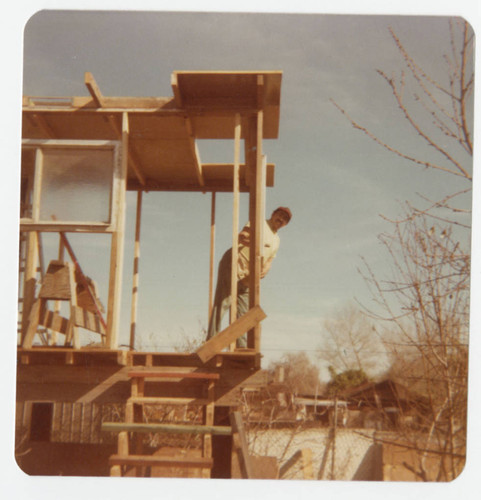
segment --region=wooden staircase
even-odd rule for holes
[[[131,380],[131,395],[126,404],[125,422],[103,422],[102,431],[118,432],[118,453],[111,456],[109,462],[111,476],[133,475],[143,477],[152,475],[155,468],[161,467],[170,469],[175,468],[177,472],[172,475],[180,477],[189,476],[188,469],[197,469],[196,473],[200,473],[200,477],[209,478],[213,464],[212,451],[212,434],[231,434],[231,426],[214,426],[215,382],[220,378],[219,374],[197,371],[182,371],[178,367],[174,372],[164,367],[157,369],[153,368],[132,370],[127,374]],[[182,450],[174,449],[172,454],[144,454],[143,433],[155,433],[164,436],[171,434],[184,434],[201,435],[201,456],[182,455]],[[145,409],[146,405],[162,405],[174,406],[182,405],[202,407],[202,424],[158,423],[145,422]],[[179,389],[174,396],[146,396],[146,387],[156,390],[156,395],[163,382],[175,382]],[[186,397],[181,384],[187,383],[189,387],[200,386],[199,397]],[[167,452],[166,447],[161,447],[158,452]]]

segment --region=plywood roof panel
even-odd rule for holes
[[[129,142],[130,148],[128,177],[130,185],[135,185],[136,175],[132,163],[135,157],[135,165],[151,186],[159,185],[180,188],[202,190],[199,174],[199,159],[195,144],[195,139],[233,139],[235,114],[241,112],[243,128],[247,123],[247,118],[262,109],[264,113],[264,138],[276,138],[278,134],[280,98],[281,72],[277,71],[251,72],[174,72],[172,78],[174,98],[102,97],[98,100],[83,97],[61,98],[24,98],[22,133],[25,139],[119,140],[123,114],[127,112],[129,120]],[[210,165],[203,168],[206,182],[210,186],[221,186],[228,191],[232,177],[228,168]],[[243,179],[242,190],[247,188]],[[271,179],[273,183],[273,165]]]

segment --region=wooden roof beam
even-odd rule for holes
[[[174,96],[174,101],[176,105],[176,107],[181,108],[183,107],[182,99],[179,88],[177,75],[178,74],[174,73],[171,76],[171,86],[173,90]]]
[[[91,95],[98,107],[102,108],[105,107],[105,100],[93,76],[90,72],[85,72],[85,83]],[[146,183],[145,177],[140,168],[139,164],[134,155],[131,146],[128,149],[128,162],[132,167],[137,178],[143,187]],[[112,115],[108,115],[107,120],[119,138],[122,137],[122,131],[116,120]],[[128,120],[128,113],[127,118]]]
[[[196,176],[200,186],[204,186],[205,184],[202,172],[202,167],[201,163],[198,148],[195,139],[193,131],[192,123],[189,117],[185,116],[185,122],[186,128],[189,139],[189,143],[193,156],[195,160],[195,170]],[[174,101],[177,108],[182,108],[183,104],[178,83],[177,74],[173,73],[171,76],[171,86],[173,90],[174,96]]]
[[[97,106],[98,107],[105,107],[105,103],[104,98],[93,76],[90,72],[86,72],[84,76],[84,80],[88,90]]]
[[[262,75],[258,75],[257,78],[257,106],[259,110],[263,110],[265,103],[265,91],[264,76]]]
[[[200,186],[204,186],[205,182],[203,177],[201,159],[200,161],[200,156],[198,148],[193,132],[192,125],[190,120],[187,116],[185,119],[186,128],[189,140],[189,145],[194,158],[194,162],[195,173]]]
[[[45,118],[41,115],[35,113],[31,115],[27,114],[29,120],[30,119],[34,126],[39,128],[44,132],[47,137],[52,139],[56,137],[55,133],[51,127],[47,122]]]

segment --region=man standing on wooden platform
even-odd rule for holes
[[[221,323],[226,311],[230,308],[231,296],[231,280],[232,248],[225,252],[219,263],[215,296],[207,334],[207,341],[221,331]],[[261,278],[264,278],[271,268],[272,262],[279,248],[280,239],[277,233],[279,229],[288,224],[292,216],[290,209],[286,207],[279,207],[272,213],[271,218],[265,221],[264,228],[261,271]],[[249,275],[250,227],[248,222],[239,234],[237,280],[237,319],[249,310]],[[247,347],[246,335],[237,340],[237,347]]]

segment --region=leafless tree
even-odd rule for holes
[[[391,219],[392,231],[379,236],[391,262],[391,275],[382,279],[366,260],[361,270],[370,288],[376,306],[369,310],[373,316],[387,320],[389,334],[387,342],[395,365],[405,367],[396,375],[419,391],[423,398],[419,400],[418,410],[419,433],[407,432],[399,437],[406,447],[416,452],[416,461],[404,465],[421,480],[451,480],[461,472],[465,458],[466,434],[467,375],[470,260],[469,240],[470,220],[470,199],[472,175],[472,94],[474,82],[472,61],[473,33],[466,21],[454,19],[449,22],[450,52],[443,57],[446,64],[445,82],[441,83],[428,75],[409,54],[400,40],[391,29],[391,34],[406,68],[398,77],[377,71],[390,87],[402,118],[416,133],[418,139],[429,146],[429,157],[420,158],[387,143],[374,133],[353,120],[340,106],[335,104],[350,120],[352,125],[380,145],[411,164],[432,170],[432,176],[445,175],[446,193],[434,201],[420,194],[422,207],[406,201],[402,217]]]
[[[277,369],[281,368],[284,372],[284,383],[286,387],[293,396],[301,394],[313,394],[319,390],[321,384],[319,378],[319,367],[314,364],[303,351],[298,353],[287,353],[280,361],[272,362],[268,369],[273,373]]]
[[[395,32],[390,28],[390,33],[402,59],[403,67],[400,73],[393,72],[390,76],[383,70],[376,70],[390,87],[401,118],[415,132],[419,144],[427,145],[425,158],[421,158],[413,155],[410,151],[385,142],[380,135],[368,129],[353,118],[338,103],[331,99],[333,103],[349,120],[354,128],[365,134],[372,140],[395,155],[418,167],[429,169],[435,173],[447,176],[447,192],[441,199],[431,200],[420,194],[427,205],[419,209],[409,204],[409,216],[418,215],[428,215],[440,221],[470,228],[469,224],[463,223],[462,215],[470,212],[465,201],[471,192],[473,143],[472,138],[474,76],[473,63],[473,33],[468,23],[460,19],[450,19],[449,25],[450,53],[443,56],[446,71],[444,81],[436,80],[426,73],[409,54]],[[448,187],[460,179],[462,187],[454,192]]]
[[[385,347],[375,328],[374,324],[359,308],[352,304],[348,304],[336,311],[323,321],[321,330],[322,340],[318,350],[319,358],[330,366],[338,373],[348,370],[363,370],[369,378],[377,378],[387,371],[389,364]]]

